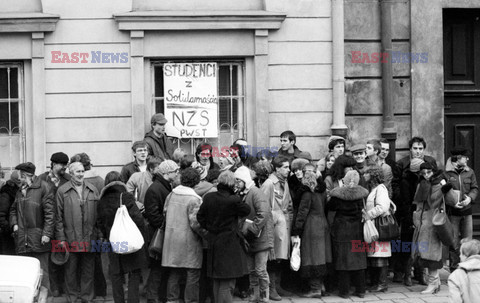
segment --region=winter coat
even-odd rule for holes
[[[371,190],[366,200],[366,209],[367,213],[373,221],[378,217],[384,217],[390,214],[390,200],[387,189],[384,184],[380,184]],[[368,257],[391,257],[391,242],[387,241],[383,242],[375,241],[375,246],[381,248],[377,250],[379,251],[369,250],[367,254]]]
[[[164,208],[164,213],[166,221],[165,234],[162,256],[162,266],[167,267],[181,268],[200,269],[202,265],[203,252],[202,251],[202,240],[200,236],[201,230],[197,220],[197,213],[202,201],[201,197],[196,194],[192,188],[181,185],[174,189],[169,195],[166,200]]]
[[[271,256],[272,259],[289,259],[290,247],[290,231],[293,218],[293,206],[287,181],[284,182],[283,195],[282,192],[281,183],[275,174],[271,174],[267,180],[263,184],[261,188],[270,203],[272,207],[272,213],[274,228],[274,252],[275,256]]]
[[[96,212],[98,199],[98,192],[95,186],[88,182],[83,182],[82,196],[83,208],[78,194],[71,180],[70,181],[58,188],[56,196],[57,208],[57,216],[55,232],[56,238],[60,241],[67,241],[70,246],[75,242],[84,242],[91,243],[92,240],[97,240],[97,227],[96,229],[97,216]],[[92,250],[87,248],[78,250],[85,252]]]
[[[156,229],[160,228],[165,220],[163,212],[167,196],[171,193],[172,189],[170,183],[161,176],[156,175],[151,186],[147,190],[145,196],[144,202],[145,208],[145,216],[149,224],[148,239],[151,239]]]
[[[17,254],[35,252],[47,252],[51,250],[51,242],[44,245],[40,244],[42,236],[46,236],[52,239],[54,235],[55,218],[54,199],[52,188],[46,182],[35,176],[31,185],[26,189],[25,194],[20,190],[16,192],[15,200],[10,209],[10,226],[18,225],[17,235],[15,239]]]
[[[415,229],[412,242],[418,244],[411,246],[418,247],[423,247],[423,243],[428,243],[428,249],[412,249],[412,257],[418,256],[422,259],[428,261],[434,261],[428,263],[433,264],[442,260],[442,244],[435,230],[434,229],[432,221],[435,210],[442,206],[443,202],[443,194],[441,188],[441,180],[445,180],[446,177],[441,170],[432,176],[430,181],[426,180],[422,178],[416,191],[413,204],[416,204],[416,210],[413,214],[413,222],[415,226]],[[436,264],[441,268],[441,264]]]
[[[84,181],[90,183],[95,186],[95,187],[97,190],[99,194],[104,187],[105,185],[105,182],[103,178],[99,176],[97,172],[94,170],[87,170],[89,171],[85,171],[84,177]]]
[[[110,232],[113,225],[116,213],[120,206],[120,195],[122,199],[122,205],[125,205],[130,216],[143,235],[144,231],[144,220],[135,202],[133,195],[127,192],[125,184],[119,181],[115,181],[105,186],[100,194],[100,197],[97,206],[97,222],[99,230],[102,233],[103,237],[109,241],[110,237]],[[108,253],[109,265],[111,274],[127,273],[137,269],[145,268],[146,264],[146,257],[145,244],[140,251],[129,254],[124,254]]]
[[[321,193],[316,190],[313,193],[309,187],[302,185],[302,188],[297,192],[301,194],[301,199],[297,215],[292,228],[292,236],[300,236],[301,240],[300,250],[301,256],[301,270],[304,277],[318,277],[324,274],[326,269],[325,265],[332,262],[332,258],[330,233],[330,229],[325,214],[326,194],[325,190]]]
[[[293,145],[294,152],[292,153],[288,153],[288,151],[286,151],[280,148],[278,151],[278,155],[280,155],[285,156],[288,160],[290,164],[291,164],[294,159],[299,158],[299,156],[301,152],[297,146],[295,145]]]
[[[50,171],[48,171],[44,173],[40,175],[39,174],[39,178],[46,182],[51,186],[53,190],[53,194],[56,195],[56,192],[59,187],[68,182],[71,178],[71,176],[70,175],[66,173],[62,176],[61,175],[59,179],[59,183],[58,187],[56,186],[55,185],[55,184],[51,179],[49,175],[50,173]]]
[[[121,181],[126,184],[131,176],[135,173],[137,172],[141,172],[140,168],[136,160],[134,161],[129,163],[123,166],[120,175]]]
[[[243,202],[249,206],[251,210],[246,218],[254,222],[252,224],[244,223],[244,235],[250,245],[249,252],[254,253],[273,248],[274,236],[273,222],[271,206],[263,192],[255,186],[252,186],[248,191],[246,195],[243,196]],[[259,233],[261,235],[257,237]]]
[[[12,230],[9,223],[10,210],[13,203],[14,203],[16,194],[19,188],[13,181],[9,180],[0,188],[0,254],[8,254],[10,255],[15,254],[15,244],[14,239],[11,234],[12,234]]]
[[[480,255],[472,255],[463,262],[459,263],[458,268],[448,277],[449,295],[449,303],[472,303],[477,302],[480,297]]]
[[[468,205],[460,209],[447,205],[448,210],[450,215],[461,216],[472,215],[472,204],[475,200],[478,194],[478,186],[476,178],[475,173],[471,168],[467,166],[459,173],[455,169],[452,164],[447,163],[446,167],[446,173],[449,177],[448,181],[453,184],[453,190],[460,190],[460,200],[464,200],[464,195],[467,195],[471,198],[472,202]]]
[[[134,173],[126,183],[127,191],[133,194],[139,202],[143,204],[144,202],[146,192],[150,186],[153,182],[153,175],[148,171]]]
[[[213,185],[212,183],[205,181],[200,181],[193,189],[198,195],[202,197],[208,192],[212,189]]]
[[[173,159],[173,154],[175,147],[172,142],[170,138],[165,134],[160,138],[156,136],[152,130],[146,134],[144,140],[148,146],[148,151],[149,155],[157,157],[163,160]]]
[[[358,185],[352,187],[346,186],[334,188],[330,193],[331,198],[327,205],[327,209],[337,211],[331,229],[335,270],[359,270],[366,269],[367,265],[366,252],[352,252],[352,241],[359,241],[363,242],[363,228],[362,217],[363,201],[368,195],[369,191]]]
[[[240,197],[234,194],[232,190],[225,185],[219,184],[217,192],[207,194],[197,214],[198,221],[202,227],[206,229],[209,233],[208,237],[209,247],[209,251],[207,263],[207,276],[217,279],[230,279],[240,277],[248,273],[247,256],[242,246],[243,239],[241,233],[238,228],[238,221],[240,217],[247,216],[250,212],[250,206],[242,202]]]

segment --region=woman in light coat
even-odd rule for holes
[[[366,181],[370,192],[366,200],[366,208],[363,215],[365,220],[374,220],[378,217],[382,217],[390,214],[390,199],[388,195],[388,191],[384,184],[384,176],[381,167],[377,166],[370,166],[364,175]],[[388,269],[388,258],[391,257],[391,245],[390,241],[379,242],[375,241],[370,247],[371,249],[367,253],[367,264],[372,285],[369,291],[374,292],[387,291],[388,287],[387,283]]]

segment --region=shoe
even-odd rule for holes
[[[388,290],[387,281],[388,271],[388,267],[382,267],[378,269],[377,274],[378,274],[376,278],[377,278],[378,283],[375,288],[371,288],[371,292],[384,292]]]
[[[322,291],[320,290],[310,290],[310,291],[302,295],[303,297],[308,298],[318,298],[318,299],[322,298]]]
[[[402,283],[403,281],[402,273],[398,272],[394,272],[393,280],[392,281],[396,283]]]
[[[388,290],[388,286],[385,284],[380,284],[376,285],[376,286],[369,289],[369,292],[386,292]]]
[[[350,297],[348,293],[346,294],[339,294],[340,297],[345,299],[349,299]]]
[[[282,297],[278,295],[277,291],[275,290],[277,289],[270,289],[270,293],[269,296],[270,300],[277,301],[281,301],[282,299]]]
[[[408,275],[405,276],[403,281],[404,285],[408,286],[412,286],[412,281],[410,276]]]
[[[441,284],[439,283],[432,283],[434,284],[429,284],[425,290],[420,293],[422,294],[435,294],[439,292],[440,290]]]
[[[360,298],[364,298],[365,297],[365,293],[354,292],[354,294],[352,295],[359,297]]]
[[[273,272],[268,272],[270,281],[269,288],[269,296],[270,300],[277,301],[281,301],[282,299],[282,297],[278,294],[276,286],[276,276],[275,272],[271,271]]]

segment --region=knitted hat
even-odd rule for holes
[[[15,169],[18,170],[26,172],[33,175],[35,172],[36,168],[34,164],[30,162],[25,162],[27,163],[22,163],[16,166]]]
[[[64,164],[66,165],[69,161],[68,155],[62,152],[58,152],[51,155],[50,161],[56,163]]]
[[[415,158],[411,160],[410,165],[410,171],[415,173],[416,172],[420,171],[420,167],[423,162],[424,164],[424,160],[423,160],[419,158]]]
[[[249,168],[248,168],[245,166],[241,166],[235,171],[234,175],[236,179],[239,179],[243,181],[244,182],[247,189],[254,185],[254,181],[252,180]]]
[[[305,165],[309,163],[309,161],[303,158],[296,158],[298,159],[294,159],[291,164],[291,171],[294,172],[297,170],[302,170]]]
[[[355,170],[349,170],[343,179],[343,182],[345,186],[349,186],[358,185],[360,178],[360,177],[357,171]]]

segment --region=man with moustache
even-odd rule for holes
[[[43,272],[42,285],[50,291],[48,260],[50,255],[51,247],[50,241],[54,236],[55,214],[52,189],[50,185],[35,175],[35,165],[30,162],[26,162],[15,167],[16,170],[20,171],[20,177],[21,185],[16,194],[15,200],[10,210],[10,225],[14,233],[16,245],[16,253],[20,255],[34,257],[38,259]]]
[[[69,258],[65,266],[65,277],[67,289],[67,294],[74,303],[78,296],[85,303],[93,302],[94,294],[94,278],[95,254],[91,252],[91,245],[82,245],[85,243],[89,244],[93,241],[97,240],[96,219],[96,213],[98,196],[98,192],[95,186],[84,180],[85,170],[81,162],[74,162],[69,165],[69,170],[71,174],[71,180],[63,185],[58,189],[56,194],[57,208],[56,236],[59,241],[61,246],[70,251]],[[78,283],[77,278],[80,274],[80,283]]]

